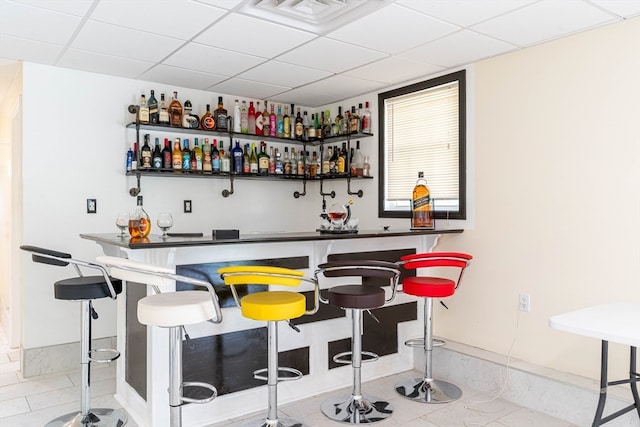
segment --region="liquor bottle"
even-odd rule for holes
[[[300,108],[298,107],[294,126],[295,132],[294,136],[296,140],[302,140],[303,138],[304,130],[303,121],[302,117],[300,113]]]
[[[267,105],[267,101],[265,99],[265,105],[263,113],[263,135],[265,136],[269,136],[271,132],[270,118],[270,114],[269,114]]]
[[[173,95],[171,103],[169,105],[169,109],[170,125],[180,127],[182,126],[182,117],[183,109],[181,104],[178,100],[177,91],[174,91],[174,95]]]
[[[233,131],[237,133],[241,133],[241,114],[240,105],[238,99],[236,99],[234,104],[233,115]]]
[[[291,121],[288,112],[288,106],[284,106],[283,127],[283,137],[289,139],[291,138]]]
[[[315,131],[315,137],[318,139],[322,139],[322,125],[320,119],[320,117],[324,118],[324,111],[323,113],[322,111],[320,116],[317,112],[315,115],[314,123]]]
[[[274,152],[274,147],[272,146],[270,147],[269,162],[269,174],[275,174],[276,164],[276,158]]]
[[[362,112],[361,123],[361,132],[366,133],[371,133],[371,113],[369,109],[369,102],[365,102],[365,109],[363,113]]]
[[[280,152],[279,152],[278,148],[275,148],[275,169],[274,173],[277,175],[282,175],[283,173],[283,164]]]
[[[332,126],[331,121],[330,110],[326,110],[325,113],[324,117],[323,134],[324,138],[327,138],[331,136],[331,132]]]
[[[429,189],[427,186],[427,182],[422,171],[420,171],[413,191],[412,200],[412,217],[411,228],[433,228],[434,223],[433,220],[433,215],[431,203],[431,198]]]
[[[243,151],[239,144],[241,144],[236,139],[235,146],[232,150],[233,168],[233,174],[241,174],[243,170]]]
[[[315,124],[316,120],[315,121],[315,116],[312,112],[311,121],[307,126],[305,126],[308,141],[312,141],[316,139],[316,128]],[[306,116],[306,111],[305,114]]]
[[[357,176],[356,166],[354,160],[354,155],[355,151],[354,147],[350,147],[349,158],[349,163],[348,161],[349,167],[349,172],[350,176],[354,177]]]
[[[357,133],[359,129],[359,118],[356,112],[355,107],[356,106],[352,106],[351,108],[350,121],[350,133]]]
[[[231,171],[231,160],[229,154],[229,153],[224,150],[224,144],[222,140],[220,142],[220,150],[219,148],[220,156],[220,172],[226,173],[230,173]]]
[[[150,113],[149,108],[147,104],[146,98],[144,94],[142,94],[140,99],[140,103],[138,113],[138,121],[143,124],[148,124],[149,122]]]
[[[213,139],[213,145],[211,151],[211,161],[212,171],[215,173],[219,173],[222,169],[221,165],[222,155],[224,153],[222,149],[222,142],[221,140],[220,150],[218,150],[217,145],[217,139]]]
[[[251,143],[250,167],[250,173],[253,174],[257,174],[259,169],[258,162],[258,158],[257,151],[255,143]]]
[[[209,139],[205,137],[205,142],[202,149],[203,153],[203,166],[202,170],[205,172],[212,172],[213,168],[212,166],[211,153],[211,146],[209,143]]]
[[[152,168],[158,170],[162,168],[163,160],[162,151],[161,153],[160,147],[159,138],[155,137],[155,146],[154,151],[152,157]]]
[[[353,163],[355,166],[356,176],[363,176],[363,172],[364,160],[362,153],[360,149],[360,140],[356,141],[356,149],[354,154]]]
[[[332,149],[331,147],[327,147],[327,149],[323,151],[322,158],[321,174],[324,175],[329,175],[330,173],[330,160],[332,156]]]
[[[204,170],[203,169],[203,153],[200,147],[199,148],[199,143],[198,138],[195,138],[194,145],[193,154],[195,154],[196,166],[195,170],[200,171]]]
[[[340,105],[338,108],[338,113],[336,117],[335,118],[334,123],[336,124],[337,130],[337,135],[343,134],[344,133],[343,124],[342,107]]]
[[[132,157],[132,170],[137,170],[138,168],[139,161],[138,157],[139,157],[138,147],[138,143],[137,142],[133,144]]]
[[[334,175],[338,172],[337,171],[338,153],[337,146],[334,146],[332,150],[332,154],[329,161],[330,171],[329,170],[330,175]]]
[[[182,119],[182,127],[187,128],[199,128],[199,118],[195,119],[197,118],[192,113],[192,105],[190,100],[186,100],[184,104],[183,114]]]
[[[158,102],[154,94],[154,90],[150,90],[150,96],[147,103],[149,110],[149,122],[153,124],[158,124],[159,122],[159,115]]]
[[[363,108],[362,103],[359,103],[356,111],[356,115],[358,118],[358,127],[357,132],[361,132],[362,128],[362,118]]]
[[[129,148],[127,152],[126,159],[126,170],[127,172],[131,172],[133,169],[133,152],[132,148]]]
[[[291,147],[290,154],[290,173],[293,175],[297,175],[297,157],[295,147]]]
[[[165,96],[163,92],[161,95],[161,99],[159,107],[159,117],[158,115],[159,124],[165,125],[169,125],[170,123],[169,113],[168,108],[165,101]]]
[[[243,162],[242,173],[245,174],[249,174],[250,172],[250,145],[251,144],[247,143],[244,145],[243,156]]]
[[[173,151],[172,152],[172,168],[176,171],[181,171],[182,169],[182,154],[180,144],[180,138],[175,138]]]
[[[184,138],[183,142],[182,155],[182,169],[187,171],[191,169],[191,153],[189,145],[189,140]]]
[[[194,170],[193,171],[197,170],[197,162],[195,150],[195,146],[194,149],[190,151],[190,170]]]
[[[368,154],[364,156],[363,171],[363,176],[367,176],[366,177],[370,176],[370,166]]]
[[[253,101],[250,101],[248,112],[248,132],[249,134],[253,134],[255,133],[256,121],[256,111],[254,107]]]
[[[309,175],[311,178],[315,178],[317,176],[318,172],[318,165],[317,154],[314,150],[312,153],[312,157],[309,166]]]
[[[223,106],[223,97],[219,95],[218,100],[218,107],[213,114],[217,130],[221,132],[225,132],[228,131],[227,110]]]
[[[240,112],[240,123],[241,133],[245,134],[249,134],[249,129],[248,112],[245,99],[244,101],[243,99]]]
[[[144,134],[144,143],[141,149],[141,155],[142,163],[138,165],[143,169],[150,169],[152,165],[152,150],[149,144],[150,136],[149,134]]]
[[[143,207],[143,196],[139,195],[137,197],[137,207],[132,217],[129,221],[129,232],[131,237],[138,238],[142,238],[146,237],[150,234],[151,228],[151,223],[149,215],[146,212]]]
[[[270,107],[269,122],[269,136],[276,136],[277,128],[277,117],[274,111],[274,104],[272,103]]]
[[[294,108],[294,104],[291,104],[289,120],[290,125],[289,138],[292,139],[296,139],[295,132],[295,125]]]
[[[347,164],[346,143],[343,143],[342,147],[339,152],[337,160],[337,174],[344,174],[346,170]]]
[[[303,111],[302,124],[302,135],[301,139],[304,141],[308,141],[309,139],[308,134],[308,130],[310,123],[308,118],[307,111]]]
[[[210,130],[215,130],[216,126],[216,124],[212,114],[210,110],[210,104],[206,104],[206,110],[205,114],[201,117],[200,121],[200,125],[203,129]]]
[[[172,153],[170,145],[168,138],[165,138],[164,143],[164,147],[162,151],[163,159],[163,166],[162,164],[163,169],[171,169],[172,167]]]
[[[257,135],[263,135],[264,118],[263,113],[260,109],[260,101],[257,101],[256,115],[255,120],[255,128],[254,133]]]
[[[310,159],[309,153],[308,151],[304,151],[304,173],[306,177],[309,177],[310,175],[311,157]]]
[[[286,175],[290,175],[291,173],[291,160],[290,160],[288,147],[284,147],[284,155],[282,160],[283,166],[283,174]]]
[[[284,117],[282,113],[282,107],[279,103],[278,106],[276,118],[276,136],[281,138],[284,137]]]
[[[306,167],[305,163],[305,158],[302,150],[299,151],[298,160],[298,164],[297,175],[302,176],[304,176]]]
[[[261,150],[258,156],[258,172],[261,174],[268,174],[269,172],[269,162],[270,158],[268,154],[266,152],[266,144],[263,140],[260,144],[261,146]]]

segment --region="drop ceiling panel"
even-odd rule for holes
[[[167,65],[206,72],[230,76],[237,74],[264,61],[264,58],[262,58],[208,46],[191,42],[173,54],[163,62]]]
[[[357,46],[328,38],[321,37],[311,41],[280,56],[276,59],[285,62],[305,66],[312,66],[318,69],[335,73],[342,72],[389,56],[381,52]]]
[[[640,1],[636,0],[591,0],[596,4],[601,7],[605,8],[615,14],[622,17],[628,17],[640,14]]]
[[[208,73],[180,68],[166,65],[157,65],[139,76],[140,79],[154,82],[158,82],[173,86],[185,87],[202,90],[205,90],[211,86],[228,78],[228,76],[224,76],[212,73]]]
[[[483,35],[469,30],[464,30],[435,41],[410,50],[399,55],[399,56],[425,62],[429,64],[435,64],[444,68],[452,67],[463,64],[475,61],[479,59],[489,57],[515,49],[516,46]]]
[[[471,27],[479,32],[522,46],[527,46],[609,22],[614,19],[611,15],[594,6],[582,1],[566,1],[545,0],[500,16]]]
[[[245,0],[195,0],[196,2],[214,6],[221,8],[223,8],[229,10],[233,9],[238,5],[244,1]]]
[[[184,42],[177,39],[131,29],[91,20],[86,23],[70,47],[115,56],[152,62],[160,61]]]
[[[224,48],[267,58],[273,57],[302,44],[316,37],[314,34],[283,26],[247,16],[231,13],[198,36],[195,41],[212,46]]]
[[[410,59],[397,56],[393,56],[349,71],[344,73],[344,75],[364,79],[381,82],[391,85],[399,83],[432,74],[444,70],[444,68],[434,65],[415,61]]]
[[[332,74],[329,72],[277,61],[270,61],[259,65],[239,75],[240,78],[268,83],[283,86],[290,88],[295,87],[325,78]]]
[[[338,101],[358,96],[367,93],[372,92],[385,86],[381,83],[339,75],[327,78],[327,79],[298,88],[292,90],[279,95],[274,98],[276,101],[299,104],[311,107],[318,107]]]
[[[3,57],[15,60],[20,60],[50,65],[54,64],[59,54],[61,53],[63,46],[11,37],[5,36],[0,36],[0,51]]]
[[[415,11],[397,5],[391,4],[360,19],[349,25],[329,33],[327,37],[338,40],[345,41],[364,47],[390,53],[400,52],[459,30],[459,27],[431,18]]]
[[[189,40],[205,28],[223,16],[226,12],[225,10],[187,0],[155,1],[151,4],[147,1],[102,0],[97,6],[92,14],[91,19],[152,33],[164,35],[184,40]],[[189,25],[179,25],[182,21]]]
[[[84,16],[89,10],[94,0],[16,0],[10,0],[16,3],[37,7],[80,17]],[[4,5],[0,3],[0,10],[3,10]]]
[[[59,66],[73,69],[105,74],[129,78],[135,78],[147,69],[154,65],[153,63],[101,54],[93,52],[76,49],[68,49],[56,64]]]
[[[26,39],[61,45],[65,45],[67,43],[81,21],[79,17],[11,2],[5,0],[0,3],[0,34]]]
[[[237,78],[233,78],[209,88],[208,90],[218,93],[232,94],[239,97],[243,97],[258,100],[270,98],[277,94],[290,89],[287,87],[266,84]],[[227,101],[227,105],[229,105],[230,101]]]

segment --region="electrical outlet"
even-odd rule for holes
[[[184,213],[192,213],[192,204],[191,200],[184,200]]]
[[[97,213],[97,200],[95,199],[87,199],[87,213],[89,214],[93,214]]]
[[[520,293],[519,296],[519,305],[518,307],[519,311],[526,312],[530,312],[531,308],[531,304],[530,295],[526,293]]]

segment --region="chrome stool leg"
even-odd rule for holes
[[[126,413],[121,409],[116,410],[108,408],[90,408],[90,366],[91,360],[90,356],[91,332],[91,320],[92,310],[91,300],[81,300],[81,336],[80,340],[81,354],[81,410],[66,414],[55,419],[47,423],[44,427],[118,427],[123,426],[127,423],[128,417]],[[105,361],[111,361],[117,359],[118,356]]]
[[[353,373],[353,386],[351,395],[342,395],[328,398],[321,405],[322,412],[330,419],[339,422],[351,424],[367,424],[381,421],[391,416],[393,409],[390,403],[379,398],[361,393],[362,337],[361,338],[362,310],[358,309],[351,309],[352,319],[352,355],[351,362]]]
[[[398,382],[395,386],[396,391],[404,397],[425,403],[445,403],[459,399],[462,395],[461,389],[455,385],[449,382],[441,380],[433,379],[432,366],[433,334],[432,328],[433,306],[433,298],[425,298],[424,321],[424,343],[425,365],[425,374],[423,378],[409,379]]]
[[[179,326],[169,328],[169,395],[170,417],[170,427],[182,427],[182,328]]]

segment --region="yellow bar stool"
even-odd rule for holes
[[[98,256],[97,261],[111,268],[111,274],[115,277],[128,282],[143,283],[152,287],[155,293],[138,300],[137,315],[139,323],[149,326],[169,328],[169,422],[171,427],[182,427],[182,405],[186,403],[208,403],[217,397],[217,390],[213,385],[202,382],[183,382],[182,371],[182,342],[184,326],[208,321],[217,324],[222,322],[222,314],[218,299],[213,286],[209,282],[175,274],[168,268],[111,256]],[[206,291],[198,290],[162,292],[173,280],[205,287]],[[183,387],[195,387],[204,388],[212,392],[208,397],[201,399],[188,398],[183,395]]]
[[[268,368],[254,371],[254,379],[267,380],[268,392],[268,411],[266,419],[262,418],[248,421],[244,426],[277,427],[302,427],[303,423],[284,417],[278,418],[277,403],[277,385],[279,381],[300,379],[303,374],[297,369],[278,366],[278,343],[277,322],[289,320],[316,313],[318,309],[319,293],[319,288],[316,280],[304,277],[304,272],[280,267],[266,266],[246,266],[242,265],[225,267],[218,270],[226,285],[230,286],[234,298],[244,317],[255,320],[267,322],[268,336]],[[293,291],[277,290],[252,293],[239,299],[235,286],[255,284],[259,285],[297,287],[302,282],[312,283],[314,287],[314,304],[312,310],[306,310],[306,300],[303,294]],[[281,371],[287,374],[280,376]],[[296,330],[298,329],[289,323]]]

